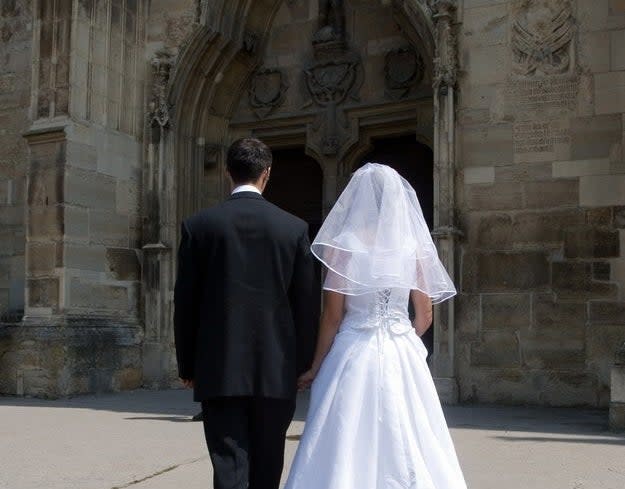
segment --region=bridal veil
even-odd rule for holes
[[[349,183],[333,207],[312,244],[312,252],[329,269],[324,288],[348,295],[359,295],[386,288],[398,288],[417,289],[429,296],[433,303],[439,303],[455,295],[456,290],[451,279],[440,261],[415,192],[411,185],[389,166],[376,163],[368,163],[354,173]]]

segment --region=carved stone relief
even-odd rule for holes
[[[167,92],[171,70],[173,62],[173,58],[168,52],[157,52],[151,63],[152,67],[152,93],[151,100],[149,104],[149,118],[150,126],[164,128],[169,127],[170,121],[170,107],[167,98]]]
[[[458,65],[457,62],[457,38],[452,26],[452,20],[454,19],[457,6],[455,0],[429,0],[429,4],[436,27],[438,40],[436,47],[434,60],[434,66],[433,87],[442,94],[445,95],[450,87],[455,87],[457,80]]]
[[[514,56],[514,74],[524,76],[563,74],[569,72],[574,68],[573,41],[575,26],[571,5],[568,0],[522,0],[517,5],[517,14],[512,26],[512,48]]]
[[[260,69],[253,75],[248,92],[249,96],[249,104],[259,119],[266,117],[270,114],[283,103],[289,86],[287,80],[286,74],[281,70],[277,69]]]
[[[319,0],[319,27],[313,38],[313,44],[333,42],[336,43],[345,43],[345,12],[343,0]]]
[[[304,71],[307,90],[311,97],[309,104],[313,103],[326,109],[324,113],[319,116],[312,126],[322,154],[332,156],[338,153],[347,134],[348,122],[342,112],[336,108],[348,98],[358,100],[357,92],[361,84],[361,73],[362,69],[359,57],[355,53],[345,52],[340,56],[330,60],[321,60],[311,65]]]
[[[423,60],[419,53],[411,47],[404,47],[391,50],[385,55],[385,82],[386,94],[392,98],[399,99],[408,95],[412,89],[422,81],[424,74],[424,65]]]
[[[574,36],[577,29],[570,0],[518,0],[514,5],[514,15],[511,28],[512,73],[504,88],[506,116],[514,122],[514,162],[548,161],[552,159],[568,159],[570,152],[570,129],[567,118],[577,109],[580,80],[576,69]]]
[[[343,112],[338,107],[349,99],[358,100],[358,92],[362,83],[363,71],[359,55],[348,48],[345,38],[345,15],[344,2],[340,0],[319,1],[319,29],[312,39],[314,59],[304,70],[305,86],[310,98],[305,107],[314,104],[325,109],[312,124],[309,144],[322,154],[329,156],[336,156],[349,135],[349,124]]]

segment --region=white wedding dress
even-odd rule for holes
[[[337,336],[312,386],[311,401],[305,428],[285,489],[467,489],[431,375],[426,361],[427,351],[413,329],[407,313],[409,289],[385,289],[372,293],[346,297],[346,312]]]

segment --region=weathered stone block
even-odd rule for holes
[[[93,171],[97,171],[97,159],[96,148],[90,144],[86,144],[74,141],[69,141],[67,147],[67,161],[68,165],[86,170]]]
[[[482,166],[503,165],[512,163],[513,159],[512,150],[513,146],[512,125],[508,123],[503,124],[475,126],[468,126],[464,127],[460,136],[461,140],[463,158],[462,163],[464,167],[475,166],[484,167]]]
[[[523,208],[523,190],[520,184],[503,182],[490,185],[484,184],[466,185],[464,190],[465,198],[468,209],[473,210],[511,210]]]
[[[33,242],[35,241],[27,243],[27,252],[29,257],[28,264],[28,272],[29,276],[46,275],[50,275],[59,264],[58,262],[59,254],[57,250],[57,244],[54,242]]]
[[[33,307],[47,307],[56,309],[59,304],[59,282],[57,278],[42,278],[40,279],[30,279],[27,281],[28,291],[28,306]]]
[[[552,294],[543,295],[538,294],[534,296],[533,308],[533,319],[534,327],[538,330],[552,329],[560,331],[560,334],[569,335],[577,339],[583,339],[587,317],[587,307],[586,303],[557,302]]]
[[[551,406],[585,406],[600,407],[597,397],[597,382],[593,375],[585,372],[575,371],[571,371],[555,368],[547,375],[542,371],[536,371],[532,372],[532,380],[535,384],[542,379],[542,385],[539,390],[538,397],[540,404]]]
[[[530,312],[531,310],[529,294],[482,294],[482,329],[515,330],[526,328],[530,326]]]
[[[571,118],[571,160],[578,160],[604,159],[609,157],[612,146],[620,143],[622,138],[622,122],[620,114],[607,115]]]
[[[520,182],[533,181],[552,180],[552,163],[548,162],[532,162],[530,163],[517,163],[509,165],[495,167],[495,180],[498,182]]]
[[[477,46],[485,46],[501,44],[507,42],[508,10],[506,4],[498,4],[496,5],[485,5],[479,8],[468,8],[465,12],[463,22],[464,40],[467,46],[473,48]]]
[[[613,224],[613,213],[611,207],[606,207],[602,208],[593,208],[586,210],[586,223],[591,226],[602,226],[611,227]]]
[[[89,246],[85,246],[73,244],[65,245],[65,268],[74,269],[96,271],[105,271],[105,259],[106,249],[102,246],[91,245]]]
[[[554,178],[569,178],[592,175],[603,175],[611,173],[610,166],[610,162],[609,158],[600,158],[596,159],[557,161],[552,163],[552,173]]]
[[[520,332],[523,364],[530,368],[545,369],[562,369],[583,371],[586,360],[585,353],[584,328],[572,324],[569,330],[561,325],[553,328],[540,327],[534,330]]]
[[[619,30],[610,32],[610,65],[611,71],[625,70],[625,30]]]
[[[593,268],[592,266],[593,274],[593,280],[609,281],[611,277],[611,267],[609,262],[593,262]]]
[[[68,168],[66,172],[65,182],[66,188],[65,194],[67,203],[95,209],[115,209],[116,203],[116,183],[114,178],[94,172],[87,171],[77,168]]]
[[[528,251],[526,252],[502,252],[470,254],[464,258],[463,285],[467,292],[477,291],[486,292],[506,292],[520,290],[540,289],[549,285],[549,264],[546,254],[542,252]]]
[[[87,241],[89,234],[89,211],[84,208],[74,207],[69,205],[65,207],[65,236],[69,238],[73,241]]]
[[[615,351],[625,340],[625,325],[591,324],[587,329],[587,346],[586,350],[587,360],[587,369],[597,375],[600,400],[601,406],[607,406],[610,399],[610,392],[611,372],[614,365],[614,359]]]
[[[625,229],[625,207],[621,206],[617,207],[615,207],[613,213],[613,219],[614,227],[621,229]]]
[[[47,206],[62,203],[64,200],[64,190],[63,186],[64,178],[64,174],[62,169],[56,167],[48,168],[44,168],[36,163],[32,163],[29,175],[28,198],[28,204],[32,206]]]
[[[590,322],[595,324],[625,325],[625,302],[616,302],[594,301],[589,302],[590,318]]]
[[[132,249],[114,248],[108,248],[106,251],[106,258],[107,270],[114,279],[126,281],[133,280],[138,280],[140,275],[140,264],[138,259],[136,250]]]
[[[524,184],[525,201],[527,208],[541,208],[568,207],[577,206],[579,201],[579,182],[576,180],[559,180],[547,182],[528,182]]]
[[[461,294],[456,295],[455,301],[456,327],[456,336],[458,340],[462,341],[475,339],[480,327],[480,296],[476,294]]]
[[[610,406],[609,413],[609,425],[612,430],[617,431],[625,430],[625,403],[612,402]]]
[[[49,207],[33,208],[28,211],[29,238],[34,239],[40,239],[44,238],[55,239],[61,239],[64,231],[63,206],[51,206]]]
[[[128,216],[120,215],[113,212],[91,210],[90,215],[90,222],[89,226],[90,236],[90,242],[93,244],[100,244],[108,246],[121,247],[129,247],[129,221]]]
[[[104,310],[113,311],[120,314],[126,314],[129,310],[129,300],[127,287],[101,284],[89,282],[77,278],[73,278],[70,284],[68,296],[68,304],[72,307],[85,308],[91,311]]]
[[[507,74],[510,70],[511,57],[505,44],[498,44],[494,45],[475,47],[470,50],[464,50],[461,63],[466,71],[466,81],[474,85],[494,83],[502,83],[506,81]]]
[[[608,299],[617,297],[617,289],[615,285],[603,282],[597,282],[592,279],[592,264],[587,262],[554,262],[552,265],[552,285],[555,292],[563,299],[578,299],[603,298]]]
[[[566,258],[607,258],[618,257],[620,254],[620,239],[618,231],[609,231],[597,229],[586,226],[572,229],[568,229],[565,233],[565,243],[564,250]]]
[[[469,184],[494,183],[495,179],[495,167],[469,167],[464,170],[464,183],[468,185]]]
[[[580,33],[579,43],[580,57],[580,64],[588,69],[592,73],[602,73],[610,71],[610,33],[605,31],[600,31],[596,32],[586,32]]]
[[[625,72],[621,71],[615,72],[599,73],[594,76],[595,80],[595,105],[597,114],[616,114],[625,112]],[[574,157],[579,159],[579,156]]]
[[[495,367],[506,368],[519,366],[520,362],[519,347],[518,338],[514,332],[508,331],[491,330],[481,332],[481,343],[473,343],[471,347],[471,365],[481,367]]]
[[[605,175],[603,176],[586,176],[580,178],[580,205],[584,207],[609,206],[620,206],[625,205],[625,175]]]
[[[512,217],[507,214],[480,214],[470,217],[467,230],[468,234],[469,242],[473,247],[490,250],[504,250],[512,248],[513,233],[512,232]]]
[[[116,202],[116,209],[119,214],[134,215],[138,214],[140,205],[139,204],[139,186],[138,182],[132,181],[119,180],[117,183]]]
[[[529,243],[561,243],[564,239],[565,230],[571,226],[579,225],[584,223],[584,214],[577,210],[557,210],[555,211],[537,213],[535,212],[521,213],[514,215],[514,223],[512,231],[512,238],[514,242],[523,245]]]

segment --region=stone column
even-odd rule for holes
[[[431,0],[430,5],[432,10],[435,27],[436,50],[434,62],[434,75],[433,79],[434,101],[434,229],[432,234],[437,244],[441,259],[453,281],[455,274],[455,244],[459,233],[455,226],[454,210],[455,142],[455,90],[457,82],[457,42],[453,25],[456,9],[455,0]],[[434,319],[434,334],[435,340],[433,362],[433,373],[441,400],[446,403],[456,403],[458,399],[458,389],[455,377],[455,334],[454,302],[452,298],[436,308]]]
[[[616,430],[625,430],[625,344],[624,342],[616,352],[615,359],[611,374],[611,395],[609,415],[609,420],[611,429]]]
[[[173,167],[171,153],[173,145],[171,127],[170,108],[167,98],[170,73],[172,66],[172,58],[167,52],[158,52],[152,61],[152,94],[148,116],[150,137],[147,143],[146,164],[144,168],[144,193],[143,198],[145,213],[143,240],[143,269],[145,338],[143,346],[143,375],[145,384],[152,387],[161,387],[169,384],[174,372],[174,353],[172,329],[173,315],[171,292],[173,285],[173,249],[172,240],[168,237],[169,207],[167,199],[176,199],[170,172]]]
[[[133,117],[136,101],[141,98],[138,64],[128,62],[135,57],[142,27],[142,2],[88,1],[57,0],[35,2],[33,35],[35,64],[32,98],[32,126],[24,135],[31,149],[27,183],[25,319],[12,332],[12,349],[1,366],[3,375],[10,379],[2,389],[11,394],[53,397],[89,392],[135,388],[141,385],[141,349],[142,329],[138,317],[139,267],[137,245],[139,143]],[[95,46],[105,41],[110,50],[124,54],[97,60]],[[123,115],[120,111],[122,85],[127,106]]]

